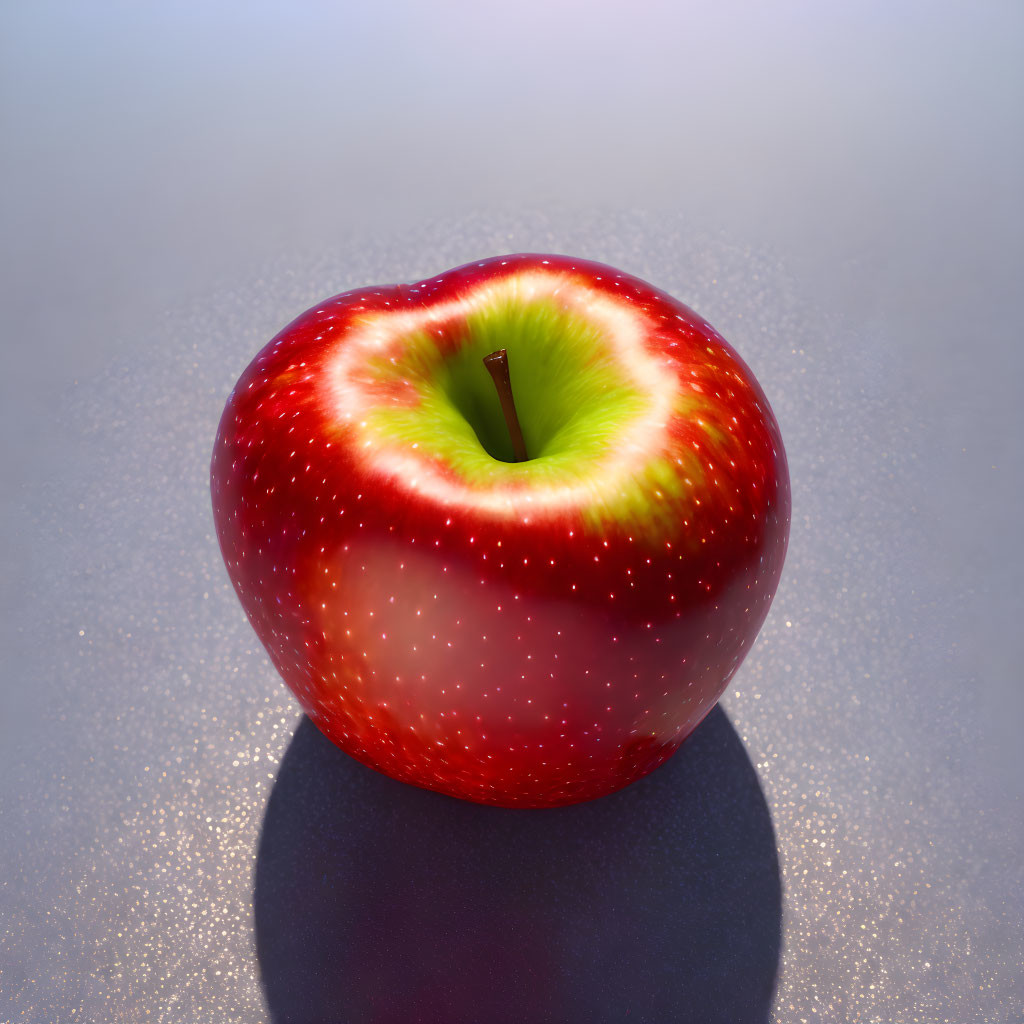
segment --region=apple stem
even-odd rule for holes
[[[511,386],[507,350],[503,348],[491,353],[483,358],[483,362],[490,373],[497,391],[511,441],[516,461],[523,462],[529,459],[516,409]]]

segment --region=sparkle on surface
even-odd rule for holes
[[[958,658],[963,585],[937,568],[915,510],[936,503],[935,455],[885,347],[821,316],[775,261],[728,242],[634,219],[584,221],[569,231],[529,218],[516,222],[474,220],[387,246],[357,246],[271,272],[143,332],[130,361],[80,385],[62,415],[75,444],[26,497],[36,516],[34,583],[22,619],[52,726],[49,742],[19,752],[4,780],[0,936],[0,1019],[23,1023],[56,1021],[265,1022],[320,999],[348,999],[353,1020],[411,1020],[410,1008],[520,994],[525,1021],[532,1005],[560,1006],[563,1020],[687,1020],[679,1006],[737,1006],[733,1020],[828,1021],[1011,1022],[1023,1016],[1019,831],[999,792],[984,783],[971,750],[979,742],[968,668]],[[213,534],[207,483],[208,453],[227,390],[264,339],[315,297],[376,280],[413,280],[473,253],[514,248],[581,252],[657,282],[713,321],[740,351],[770,396],[789,452],[794,516],[787,566],[767,623],[717,711],[668,765],[619,795],[562,812],[506,812],[466,805],[379,778],[332,749],[300,717],[231,592]]]

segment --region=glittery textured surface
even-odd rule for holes
[[[509,220],[472,219],[384,244],[352,244],[315,260],[290,261],[137,331],[135,350],[107,371],[79,383],[62,414],[68,448],[28,489],[32,581],[16,623],[49,726],[6,754],[0,845],[0,1019],[14,1021],[602,1021],[1019,1021],[1023,1012],[1019,801],[992,776],[972,668],[959,653],[976,578],[954,578],[935,551],[949,478],[927,400],[906,393],[909,352],[818,309],[776,260],[658,218],[580,219],[569,226],[529,215]],[[252,354],[288,319],[320,296],[370,282],[417,279],[480,252],[533,248],[584,253],[656,282],[713,321],[755,371],[775,409],[789,453],[795,516],[781,588],[762,633],[717,710],[667,766],[620,794],[572,809],[514,812],[468,805],[384,779],[335,751],[301,716],[253,634],[230,587],[213,534],[206,467],[225,395]]]

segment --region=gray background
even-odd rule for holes
[[[0,8],[2,315],[2,679],[0,683],[0,1019],[13,1021],[528,1020],[1018,1021],[1024,1018],[1024,941],[1020,539],[1023,352],[1017,299],[1024,262],[1024,10],[1017,4],[546,4],[235,5],[5,4]],[[206,477],[211,438],[227,391],[249,359],[285,322],[322,296],[363,284],[417,279],[480,256],[516,250],[560,251],[613,263],[674,293],[712,321],[748,360],[773,403],[788,447],[794,488],[793,536],[782,586],[761,636],[716,713],[667,767],[621,795],[544,818],[475,809],[380,780],[318,742],[255,641],[229,586],[212,535]]]

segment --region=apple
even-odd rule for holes
[[[230,394],[218,431],[211,466],[213,508],[221,552],[245,612],[280,673],[314,723],[351,757],[397,779],[482,804],[545,808],[595,798],[631,783],[665,762],[712,708],[751,647],[777,588],[788,542],[790,498],[787,464],[777,423],[758,383],[737,354],[705,320],[663,291],[608,266],[566,256],[522,254],[478,261],[418,283],[353,290],[319,303],[292,322],[255,357]],[[518,421],[523,448],[512,447]]]

